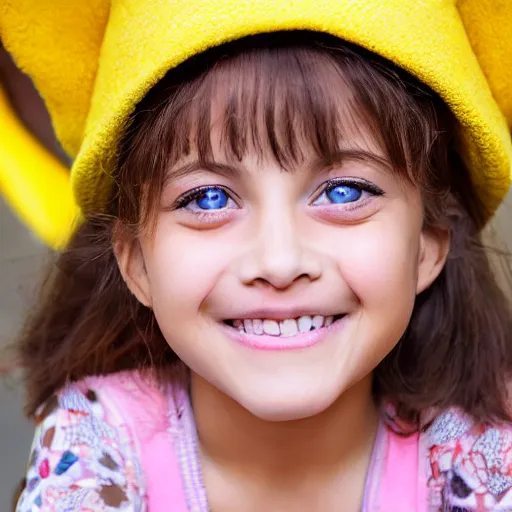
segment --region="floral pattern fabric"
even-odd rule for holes
[[[460,411],[453,409],[438,416],[427,431],[428,453],[428,482],[431,500],[430,507],[433,512],[470,512],[504,511],[512,512],[512,426],[508,425],[494,426],[477,424]]]
[[[25,486],[18,501],[17,512],[145,512],[145,504],[141,473],[129,433],[120,425],[113,426],[112,412],[98,396],[97,392],[89,389],[82,391],[77,387],[72,386],[48,401],[36,414],[36,431],[26,475]]]

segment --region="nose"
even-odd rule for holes
[[[293,215],[280,211],[261,219],[254,232],[254,236],[241,264],[240,273],[241,280],[245,284],[265,283],[277,289],[286,289],[299,279],[307,279],[313,281],[319,279],[322,273],[322,267],[320,257],[309,244],[305,243]]]

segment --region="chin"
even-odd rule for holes
[[[251,394],[246,387],[244,392],[232,397],[243,407],[254,416],[264,421],[273,422],[293,421],[308,418],[320,414],[329,408],[341,394],[342,390],[336,389],[326,390],[323,386],[304,388],[304,382],[297,387],[287,388],[283,386],[279,388],[269,389],[265,392],[261,389]]]

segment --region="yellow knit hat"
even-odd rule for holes
[[[115,164],[116,146],[130,113],[153,85],[169,70],[195,54],[228,41],[257,33],[296,29],[326,32],[362,46],[391,60],[427,84],[443,98],[458,118],[463,129],[466,156],[481,198],[492,213],[509,190],[512,164],[512,144],[509,130],[512,125],[512,19],[509,0],[145,0],[2,0],[0,7],[0,37],[21,68],[31,76],[46,102],[62,145],[75,159],[71,174],[72,189],[77,203],[85,213],[102,207],[111,186],[109,174]]]

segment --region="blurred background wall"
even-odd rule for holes
[[[47,251],[15,218],[0,198],[0,349],[12,340],[20,326],[22,314],[30,303],[30,298]],[[6,376],[0,376],[0,510],[8,512],[14,488],[22,476],[29,452],[32,434],[32,425],[22,416],[22,393],[19,373],[13,372]],[[0,359],[0,368],[6,364],[6,356]]]
[[[49,250],[39,241],[17,219],[0,196],[0,511],[6,512],[10,509],[13,493],[17,484],[22,479],[29,452],[33,429],[31,423],[22,415],[22,390],[20,373],[10,369],[9,353],[4,350],[12,341],[21,326],[23,313],[28,310],[33,300],[34,290],[41,273],[41,268],[50,255]],[[51,126],[48,114],[41,99],[28,78],[17,69],[12,60],[0,43],[0,85],[7,94],[12,105],[25,125],[47,149],[64,161],[66,157],[57,142]]]
[[[21,325],[23,313],[26,312],[33,300],[33,291],[41,272],[41,268],[49,256],[49,252],[15,217],[0,197],[0,511],[8,511],[15,486],[22,477],[29,452],[32,435],[32,425],[23,417],[21,379],[19,373],[8,371],[6,355],[2,353],[1,349],[11,342]],[[65,156],[56,141],[50,126],[48,117],[41,100],[28,79],[17,70],[7,54],[0,45],[0,81],[10,94],[13,103],[25,123],[46,147],[65,161]],[[512,193],[506,203],[500,210],[493,225],[496,231],[498,239],[512,249]]]

